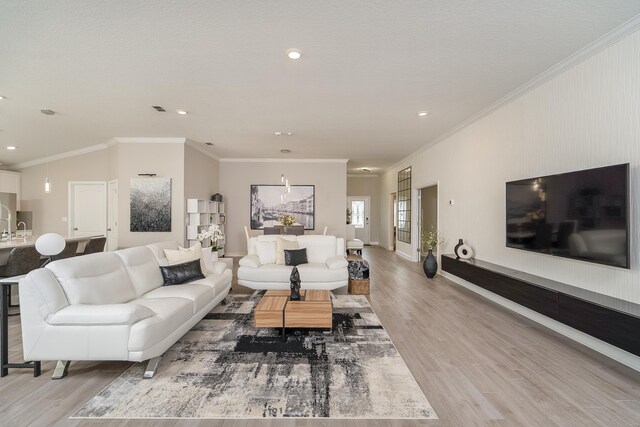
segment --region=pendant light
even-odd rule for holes
[[[47,160],[46,175],[44,183],[44,190],[46,194],[52,193],[51,192],[51,182],[49,176],[49,165],[50,161],[49,157],[49,153],[47,153]]]

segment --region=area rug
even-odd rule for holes
[[[387,419],[437,419],[435,413],[365,297],[361,296],[337,296],[334,300],[333,331],[311,330],[292,330],[284,341],[276,329],[256,329],[253,324],[252,312],[260,297],[229,295],[227,306],[219,305],[179,341],[166,352],[153,379],[141,379],[145,366],[139,363],[134,365],[74,414],[71,418],[186,418],[191,419],[286,418]]]

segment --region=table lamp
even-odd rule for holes
[[[41,236],[36,240],[35,245],[36,250],[42,255],[49,258],[42,264],[41,268],[45,266],[52,261],[54,256],[60,254],[64,249],[66,245],[65,239],[60,235],[56,233],[46,233]]]

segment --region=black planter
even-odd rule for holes
[[[457,258],[460,258],[460,256],[458,252],[459,248],[463,245],[463,239],[459,239],[459,240],[455,247],[454,248],[454,252]]]
[[[436,257],[433,255],[432,250],[429,250],[427,255],[424,260],[423,265],[423,269],[425,274],[428,278],[432,278],[436,276],[438,266]]]

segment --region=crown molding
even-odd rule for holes
[[[347,178],[377,178],[380,176],[377,174],[365,174],[367,175],[361,174],[347,174]]]
[[[213,159],[220,162],[220,158],[214,154],[210,152],[199,143],[187,139],[185,143],[188,146]]]
[[[187,144],[187,138],[165,137],[116,137],[112,139],[116,143],[127,144],[145,144],[150,143],[159,144],[163,143],[172,144]]]
[[[218,160],[222,163],[341,163],[346,164],[348,161],[348,159],[297,159],[289,158],[285,159],[265,158],[222,158]]]
[[[54,155],[28,161],[8,166],[14,170],[18,170],[50,162],[64,159],[90,153],[107,149],[114,144],[111,140],[106,143],[91,146]]]
[[[410,159],[421,153],[488,115],[514,100],[535,89],[600,52],[631,34],[640,29],[640,13],[629,20],[582,48],[527,82],[460,123],[445,133],[429,141],[426,145],[410,154],[386,169],[383,173],[391,172],[404,164]]]

